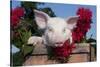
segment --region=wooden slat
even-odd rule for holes
[[[39,45],[35,47],[35,49],[32,54],[25,62],[23,65],[34,65],[47,64],[54,64],[59,63],[57,61],[53,60],[48,60],[47,51],[46,47],[43,45]],[[81,62],[85,62],[89,61],[90,57],[90,45],[86,43],[82,43],[80,44],[76,44],[76,50],[75,48],[71,54],[71,58],[70,56],[68,63],[72,63]]]

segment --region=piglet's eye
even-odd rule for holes
[[[49,28],[49,31],[51,32],[55,31],[51,28]]]
[[[49,29],[49,31],[53,31],[53,29]]]
[[[63,31],[64,32],[67,30],[64,28]]]

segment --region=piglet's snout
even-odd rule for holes
[[[64,40],[63,36],[59,34],[56,34],[54,38],[55,46],[59,47],[57,46],[63,46]]]
[[[55,43],[60,44],[62,44],[64,42],[65,38],[62,34],[61,36],[58,32],[58,34],[53,35],[52,39]]]

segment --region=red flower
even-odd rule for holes
[[[68,57],[72,51],[73,48],[75,48],[74,44],[70,44],[68,40],[64,42],[66,43],[63,44],[63,46],[59,47],[53,47],[53,50],[56,57],[63,57],[61,58],[65,57]]]
[[[20,7],[18,7],[12,10],[12,15],[16,15],[16,16],[20,17],[24,16],[24,9]]]
[[[77,12],[77,14],[79,17],[79,19],[77,23],[77,27],[74,29],[72,33],[74,43],[75,42],[80,42],[83,37],[83,35],[84,37],[90,28],[91,27],[90,23],[91,25],[92,12],[88,9],[83,8],[79,8]]]
[[[80,17],[80,19],[87,19],[87,20],[91,19],[92,15],[92,12],[88,9],[83,8],[79,8],[77,12],[77,15],[81,16]]]
[[[21,17],[24,16],[24,9],[20,7],[18,7],[12,10],[11,11],[11,25],[12,27],[16,27],[17,26],[19,22]]]
[[[11,16],[11,26],[15,27],[15,25],[16,27],[19,22],[19,17],[15,16],[17,15],[12,15],[14,16]]]

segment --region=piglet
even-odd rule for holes
[[[28,43],[28,44],[33,43],[35,43],[36,44],[38,40],[39,42],[43,41],[44,45],[55,47],[63,46],[64,42],[67,40],[69,40],[71,45],[72,41],[72,31],[76,26],[78,18],[78,16],[73,16],[69,17],[66,19],[65,19],[58,17],[51,17],[47,14],[41,11],[35,10],[34,9],[36,24],[38,25],[38,29],[44,30],[44,35],[43,33],[42,37],[33,37],[33,36],[29,38]]]

